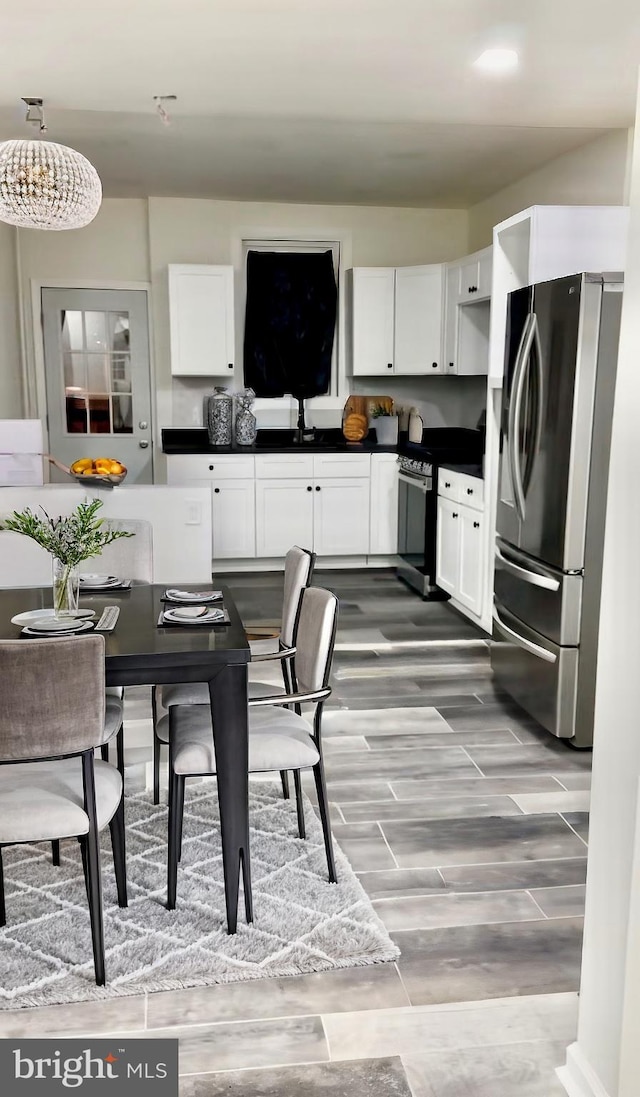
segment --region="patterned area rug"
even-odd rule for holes
[[[94,981],[89,920],[78,842],[62,842],[61,866],[53,867],[49,845],[10,847],[4,850],[7,925],[0,932],[0,1009],[10,1009],[279,976],[286,976],[393,960],[399,955],[343,853],[336,847],[338,885],[329,884],[320,823],[310,803],[306,802],[307,840],[298,839],[294,802],[283,800],[273,784],[252,784],[250,806],[254,925],[239,920],[237,935],[226,934],[221,848],[215,782],[187,785],[182,862],[178,879],[178,907],[173,913],[165,909],[167,810],[153,805],[149,794],[127,795],[127,850],[129,908],[121,910],[117,905],[108,831],[103,846],[107,988],[97,988]]]

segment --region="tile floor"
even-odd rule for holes
[[[0,1035],[106,1032],[123,1035],[181,1036],[181,1097],[320,1097],[517,1097],[556,1097],[564,1092],[553,1076],[575,1034],[587,841],[590,753],[571,750],[542,731],[493,685],[484,636],[445,603],[424,603],[389,572],[324,572],[314,580],[333,588],[342,600],[331,698],[325,721],[325,759],[336,836],[402,953],[397,964],[32,1011],[0,1014]],[[278,620],[281,596],[278,575],[226,576],[245,620]],[[148,700],[143,691],[131,691],[126,704],[129,721],[148,719]]]

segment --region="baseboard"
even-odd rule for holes
[[[379,569],[397,567],[398,556],[362,556],[328,557],[318,556],[316,562],[316,570]],[[254,559],[212,560],[213,575],[221,575],[231,572],[257,572],[282,571],[284,564],[284,558],[260,558]]]
[[[556,1070],[557,1076],[569,1097],[610,1097],[602,1084],[583,1054],[578,1043],[573,1043],[567,1049],[566,1064]]]

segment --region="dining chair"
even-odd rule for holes
[[[279,661],[283,680],[283,686],[249,679],[248,688],[249,698],[278,693],[291,693],[294,687],[293,668],[292,661],[295,657],[297,629],[302,593],[310,585],[315,564],[315,553],[294,545],[286,554],[284,570],[284,583],[281,626],[275,649],[270,651],[252,650],[252,663]],[[152,691],[153,757],[153,803],[159,804],[161,747],[168,744],[168,725],[158,720],[158,703],[167,710],[176,705],[210,705],[208,683],[186,683],[160,687]],[[289,798],[288,773],[283,769],[281,777],[284,798]]]
[[[149,521],[142,519],[121,519],[109,517],[104,519],[105,526],[112,530],[122,530],[136,535],[128,538],[120,538],[105,547],[100,555],[83,562],[80,566],[80,571],[86,573],[105,572],[138,582],[153,583],[153,528]]]
[[[322,707],[332,691],[329,683],[337,623],[338,601],[334,594],[320,588],[308,588],[303,592],[299,617],[295,660],[296,688],[292,693],[277,694],[249,700],[249,772],[253,774],[294,770],[298,792],[298,822],[304,814],[300,777],[300,770],[313,769],[327,860],[329,881],[335,883],[337,878],[331,832],[321,739]],[[177,869],[181,854],[185,780],[189,777],[212,777],[217,771],[210,709],[207,705],[171,705],[161,722],[166,728],[170,743],[168,871],[167,907],[175,908],[177,889]],[[302,705],[313,707],[310,714],[302,716]]]
[[[110,828],[119,907],[127,907],[123,779],[119,769],[95,757],[96,748],[102,750],[115,733],[121,738],[121,722],[105,719],[105,637],[96,634],[86,637],[0,641],[0,926],[7,924],[2,865],[2,847],[74,838],[80,842],[91,927],[96,985],[106,984],[99,834],[108,824]]]

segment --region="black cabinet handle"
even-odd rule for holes
[[[448,364],[450,369],[453,369],[454,367],[454,362],[449,362]]]
[[[387,366],[388,369],[392,369],[393,367],[393,363],[388,363]]]
[[[209,467],[209,471],[213,471],[214,469],[214,465],[210,464]]]
[[[312,486],[307,486],[307,491],[310,492],[312,491]]]
[[[234,368],[233,363],[229,363],[228,366],[228,367],[231,371]]]
[[[468,495],[472,495],[473,493],[473,489],[469,488],[467,488],[466,491]]]
[[[319,492],[321,489],[320,485],[315,487],[316,492]]]
[[[220,490],[217,486],[215,489],[214,487],[214,493],[216,493],[216,494],[220,492]]]
[[[451,486],[450,482],[446,482],[445,480],[445,488],[450,488]]]
[[[473,523],[473,527],[475,528],[479,528],[480,524],[479,522],[475,521]]]
[[[432,368],[437,369],[438,367],[438,363],[434,361],[433,363],[432,361]]]
[[[456,519],[457,519],[459,515],[458,514],[457,512],[453,512],[452,515],[453,518]]]

